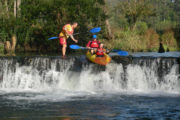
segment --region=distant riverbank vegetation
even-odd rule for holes
[[[179,14],[180,6],[180,1],[174,0],[122,0],[118,1],[118,0],[117,1],[116,5],[109,1],[109,4],[111,4],[111,10],[109,14],[110,16],[111,25],[114,35],[114,40],[113,38],[114,45],[112,45],[116,48],[125,48],[126,50],[139,51],[157,51],[159,47],[159,43],[162,42],[165,48],[169,48],[171,50],[178,50],[179,48],[179,34],[180,28],[179,30],[180,24],[180,12]]]
[[[165,49],[170,49],[170,51],[177,51],[180,47],[180,2],[177,0],[4,0],[0,2],[0,53],[4,53],[12,54],[16,52],[28,52],[32,51],[37,52],[60,52],[60,48],[58,40],[48,40],[49,37],[57,36],[61,30],[63,25],[74,21],[79,23],[79,27],[74,32],[82,32],[82,34],[75,36],[79,41],[78,45],[84,46],[91,38],[92,34],[89,33],[83,33],[94,27],[100,27],[103,29],[98,34],[99,40],[105,43],[106,46],[110,49],[121,49],[129,51],[157,51],[159,47],[160,42],[164,44]],[[69,40],[69,44],[75,44]]]

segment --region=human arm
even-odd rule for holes
[[[105,53],[107,54],[111,53],[110,52],[107,48]]]
[[[86,48],[87,48],[91,49],[90,48],[91,41],[89,41],[86,46]]]
[[[109,54],[110,52],[110,50],[109,49],[105,49],[104,47],[103,51],[104,53]]]
[[[66,34],[71,37],[72,40],[76,43],[79,41],[75,39],[73,35],[74,30],[70,24],[68,24],[63,27],[65,28],[63,28]]]
[[[97,43],[100,45],[101,43],[98,39]]]
[[[70,35],[71,39],[76,43],[78,43],[78,40],[75,39],[73,35]]]

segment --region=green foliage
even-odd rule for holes
[[[135,29],[136,30],[138,34],[143,35],[146,31],[148,28],[147,24],[145,23],[147,22],[143,22],[139,21],[140,22],[136,22]]]
[[[117,5],[115,9],[117,13],[115,14],[124,14],[125,18],[127,19],[129,24],[134,26],[137,20],[141,18],[142,17],[150,16],[154,15],[153,10],[151,4],[148,4],[147,0],[126,0],[124,1],[120,1],[118,5]]]
[[[113,46],[108,46],[112,49],[113,48],[117,49],[121,49],[129,51],[136,51],[145,50],[146,48],[146,41],[144,41],[144,37],[139,35],[138,35],[136,31],[126,30],[128,31],[124,30],[122,31],[120,31],[116,33],[116,37],[115,39],[111,41]]]
[[[105,25],[104,23],[106,17],[103,10],[101,6],[104,5],[104,0],[21,0],[20,12],[18,11],[19,16],[14,18],[13,13],[13,1],[8,2],[9,11],[4,10],[3,12],[0,12],[0,34],[3,33],[8,34],[7,39],[10,39],[12,34],[17,33],[17,46],[25,47],[23,46],[28,43],[31,47],[34,46],[38,48],[42,48],[42,50],[59,50],[59,44],[58,40],[54,40],[50,41],[47,39],[53,36],[58,36],[59,32],[61,32],[63,25],[74,22],[78,22],[79,26],[74,32],[83,32],[95,27],[99,26],[105,29]],[[87,39],[87,34],[85,35],[74,36],[79,40],[79,45],[84,45],[90,39]],[[4,7],[0,6],[0,10],[4,8],[6,3],[0,2]],[[4,18],[5,13],[9,13]]]
[[[156,25],[156,29],[159,31],[163,31],[171,29],[176,27],[176,22],[172,21],[170,21],[164,20],[166,21],[161,21]]]
[[[116,44],[114,44],[114,46],[129,49],[137,49],[141,51],[141,49],[146,50],[156,50],[159,46],[159,39],[161,35],[166,36],[169,40],[170,41],[174,41],[173,43],[179,44],[179,48],[180,46],[180,40],[178,43],[180,31],[179,22],[180,14],[180,4],[179,0],[175,0],[175,3],[170,0],[117,0],[111,1],[113,0],[108,0],[109,4],[111,5],[110,8],[112,14],[111,15],[110,22],[112,26],[115,37]],[[171,31],[176,34],[167,35],[167,33],[165,32],[169,30],[173,30]],[[140,47],[134,48],[139,45],[137,44],[139,40],[143,47],[138,46]],[[132,38],[135,41],[130,42]],[[175,48],[176,46],[170,45]],[[124,40],[128,41],[129,42],[125,42]],[[176,36],[176,39],[172,39],[175,38]],[[134,43],[131,45],[129,44]]]
[[[4,54],[4,46],[1,42],[0,44],[0,56],[3,52]]]
[[[105,21],[108,18],[110,22],[112,30],[115,35],[115,39],[111,42],[104,40],[103,41],[109,43],[111,47],[120,48],[124,48],[128,50],[138,50],[153,49],[158,47],[159,43],[159,35],[163,41],[168,41],[168,45],[173,47],[180,42],[176,42],[179,38],[180,25],[179,21],[180,17],[180,4],[179,0],[175,0],[175,3],[170,0],[21,0],[20,10],[17,11],[17,17],[14,16],[14,0],[4,0],[0,2],[0,41],[3,42],[7,40],[10,40],[13,34],[16,34],[17,38],[17,45],[20,48],[24,48],[27,44],[31,47],[35,47],[41,51],[59,51],[59,44],[58,40],[53,40],[49,41],[48,38],[58,35],[64,25],[68,23],[77,22],[79,23],[79,27],[74,32],[83,32],[95,27],[101,27],[102,31],[98,34],[98,38],[105,39],[107,35],[107,31]],[[91,37],[92,34],[81,34],[74,37],[79,40],[79,45],[84,46]],[[75,43],[70,40],[68,40],[68,44]],[[5,1],[7,1],[7,5],[6,7]],[[166,32],[170,30],[172,32]]]
[[[161,32],[165,30],[170,28],[174,28],[174,25],[175,27],[177,20],[176,21],[177,14],[176,16],[176,11],[173,10],[173,7],[175,7],[175,4],[169,0],[151,0],[150,3],[151,4],[155,7],[153,8],[155,13],[155,16],[153,16],[149,18],[144,18],[144,19],[150,27],[151,27]]]
[[[161,35],[162,42],[166,45],[170,47],[177,47],[177,43],[174,37],[174,32],[171,30],[167,30],[169,31],[164,32],[162,36]]]
[[[148,29],[144,35],[144,39],[146,42],[147,47],[146,48],[148,49],[152,49],[160,47],[159,46],[159,41],[160,43],[159,39],[159,35],[154,29],[150,28],[151,29]]]

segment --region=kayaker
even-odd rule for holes
[[[98,49],[97,47],[96,56],[99,57],[103,57],[105,52],[106,53],[109,52],[105,49],[103,44],[101,43],[99,47]]]
[[[96,53],[96,49],[99,48],[100,43],[101,42],[97,40],[97,36],[95,35],[92,36],[92,41],[89,41],[87,45],[85,46],[90,49],[91,49],[91,54],[92,54]],[[93,49],[90,48],[95,48]]]
[[[67,24],[63,26],[62,30],[59,35],[59,42],[62,47],[62,56],[65,57],[67,45],[67,40],[69,37],[76,43],[79,41],[77,40],[73,37],[74,29],[79,25],[77,24],[79,23],[75,22],[72,24]]]

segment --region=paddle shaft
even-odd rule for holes
[[[102,29],[99,27],[95,28],[94,28],[89,31],[85,32],[82,33],[92,32],[90,33],[96,33],[100,31]],[[60,37],[52,37],[47,40],[59,39],[58,38]],[[74,35],[83,34],[79,32],[79,33],[72,34]],[[63,35],[62,37],[64,37]]]
[[[60,38],[58,37],[53,37],[49,38],[49,40],[56,39]],[[72,34],[74,35],[83,34],[81,33],[74,33],[76,34]],[[85,33],[90,32],[88,31],[86,32],[82,32]],[[63,37],[65,36],[60,36]]]

